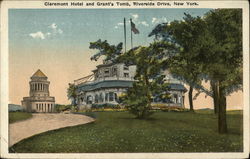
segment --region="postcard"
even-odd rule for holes
[[[2,1],[1,6],[1,139],[1,158],[146,158],[247,158],[249,153],[249,3],[244,1],[63,1]]]

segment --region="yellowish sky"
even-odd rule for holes
[[[96,65],[102,61],[90,61],[90,56],[96,51],[85,50],[84,52],[79,48],[75,48],[63,49],[51,51],[46,50],[46,52],[42,49],[38,48],[34,48],[27,50],[18,48],[20,49],[14,49],[10,51],[9,64],[9,86],[10,92],[9,99],[9,103],[20,104],[23,97],[29,95],[29,82],[32,75],[37,69],[41,69],[46,75],[51,83],[50,86],[50,95],[56,97],[56,103],[65,104],[71,103],[67,98],[66,92],[68,85],[68,83],[72,82],[76,79],[89,75]],[[243,103],[243,93],[240,91],[238,91],[229,96],[227,100],[228,109],[242,109]],[[208,96],[206,98],[203,92],[194,102],[194,109],[207,108],[213,108],[213,102],[212,98]],[[189,108],[188,96],[188,92],[186,92],[185,97],[185,107]],[[32,56],[35,50],[37,57]],[[60,54],[54,54],[58,51],[63,52]],[[17,51],[21,53],[16,56],[11,55],[17,55]],[[76,53],[73,57],[72,52]],[[186,86],[187,90],[190,87]],[[194,95],[196,93],[194,90]]]

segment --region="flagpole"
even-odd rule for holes
[[[133,42],[132,29],[132,19],[130,19],[131,27],[131,50],[133,47]]]
[[[124,44],[125,50],[125,54],[126,52],[126,20],[124,16],[124,42],[125,46]]]

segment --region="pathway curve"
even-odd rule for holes
[[[74,114],[61,114],[63,113],[57,114],[44,114],[34,113],[32,118],[26,120],[13,123],[9,125],[9,146],[11,146],[25,138],[27,138],[36,134],[37,134],[51,130],[72,126],[93,122],[95,120],[92,118],[84,115]]]

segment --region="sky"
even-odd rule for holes
[[[174,20],[182,20],[184,16],[184,12],[196,16],[203,16],[210,9],[179,9],[170,8],[166,9],[9,9],[9,87],[10,89],[9,102],[15,104],[20,104],[23,97],[29,95],[29,82],[32,75],[36,70],[41,69],[47,76],[50,83],[50,95],[56,97],[56,103],[63,104],[71,103],[67,98],[66,91],[69,83],[71,83],[75,80],[88,75],[94,70],[96,65],[100,64],[102,60],[96,61],[91,61],[90,57],[98,51],[89,49],[89,43],[99,39],[106,40],[111,44],[117,44],[124,41],[123,17],[126,17],[127,39],[127,49],[131,49],[130,42],[130,26],[129,19],[131,18],[140,32],[140,34],[133,35],[133,46],[146,46],[153,41],[153,37],[148,37],[148,35],[157,24],[164,22],[170,22]],[[194,104],[199,108],[208,107],[212,107],[212,99],[201,94]],[[242,107],[242,93],[238,92],[229,97],[228,101],[232,107]],[[188,99],[186,96],[185,102],[188,107]]]

